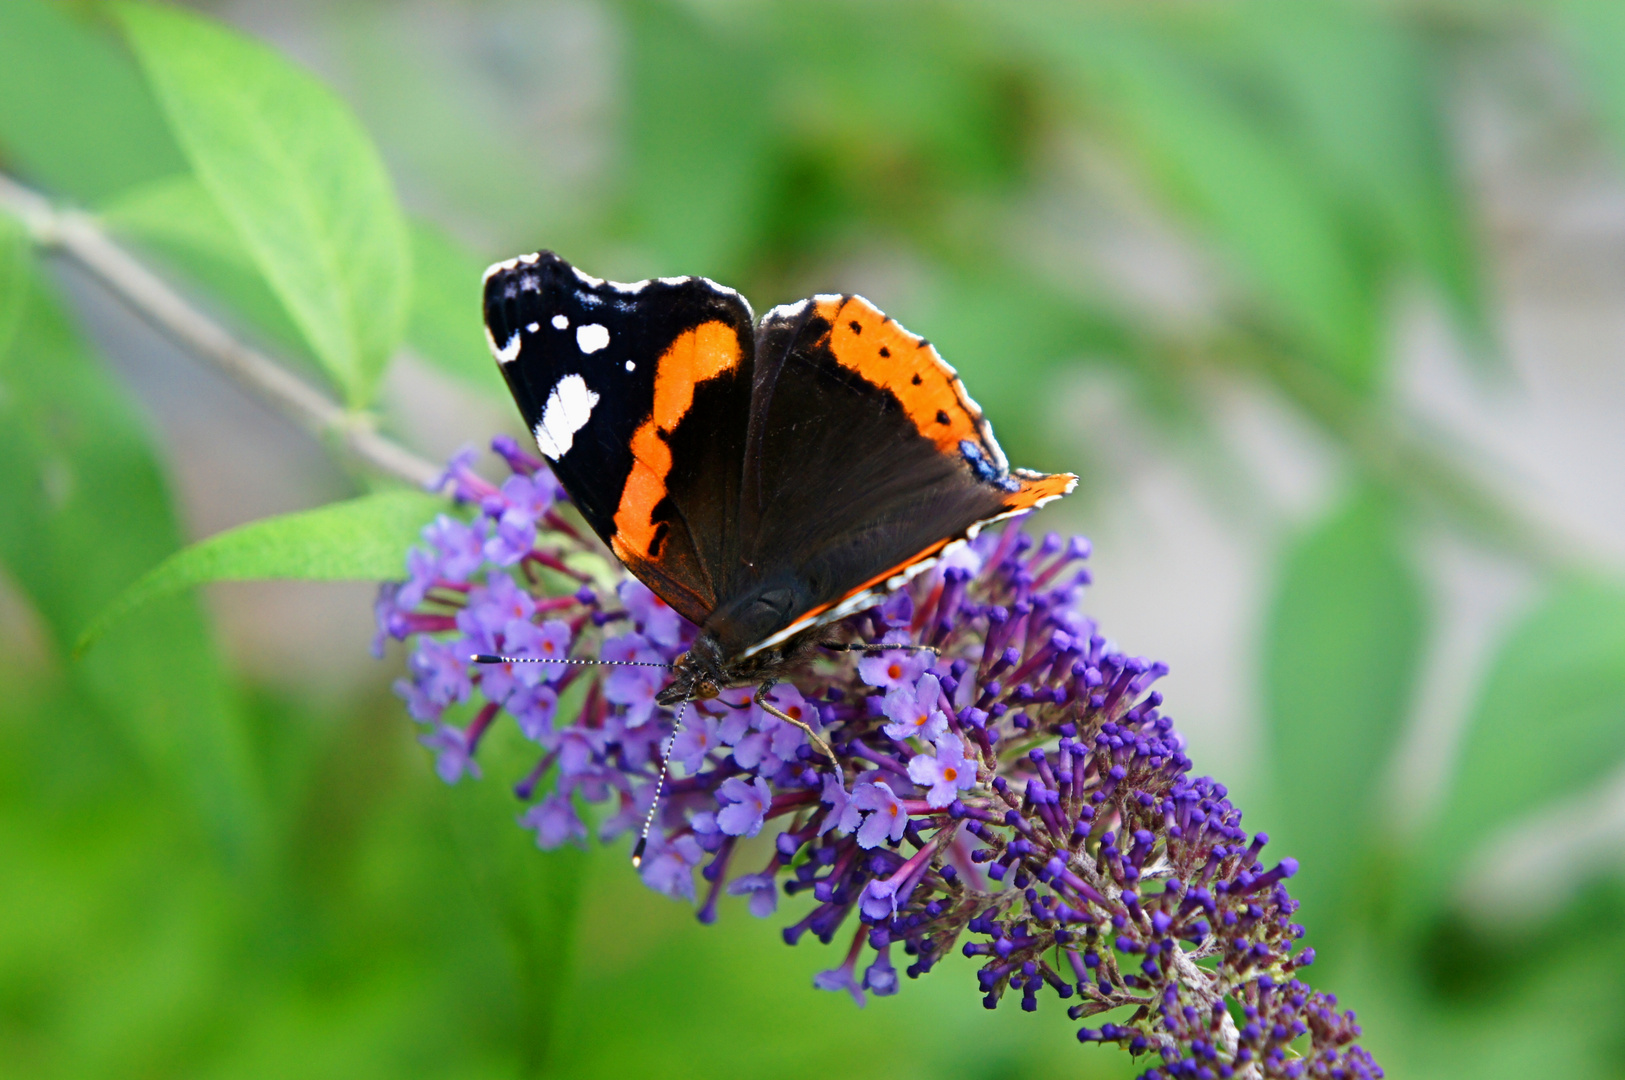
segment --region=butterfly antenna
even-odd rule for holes
[[[684,700],[676,716],[673,729],[666,741],[662,755],[654,797],[645,817],[640,836],[631,859],[634,868],[640,867],[647,844],[649,834],[657,813],[664,786],[669,770],[669,764],[676,737],[681,730],[684,716],[689,702]]]
[[[672,665],[665,663],[625,661],[615,661],[591,659],[513,657],[490,654],[472,654],[470,660],[475,664],[528,663],[621,666],[650,666],[670,669]]]

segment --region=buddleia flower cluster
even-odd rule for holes
[[[891,995],[956,951],[974,960],[985,1007],[1013,1000],[1030,1012],[1048,995],[1077,1022],[1080,1041],[1118,1044],[1145,1063],[1143,1077],[1381,1077],[1352,1015],[1296,977],[1311,961],[1286,884],[1297,864],[1265,858],[1266,836],[1247,834],[1223,784],[1197,776],[1153,686],[1167,668],[1116,650],[1078,610],[1089,543],[1009,527],[983,533],[876,607],[830,627],[830,641],[933,646],[858,654],[830,651],[772,688],[771,701],[826,739],[835,761],[813,748],[803,730],[751,704],[752,687],[687,705],[639,873],[650,888],[696,905],[702,922],[714,921],[721,895],[743,896],[758,918],[789,908],[786,943],[840,941],[843,959],[814,982],[853,999]],[[534,767],[516,783],[521,823],[544,849],[638,832],[654,800],[662,752],[678,718],[654,701],[668,676],[660,666],[470,662],[477,652],[538,661],[619,661],[670,665],[694,639],[695,628],[622,570],[572,519],[562,490],[541,462],[501,437],[492,444],[510,473],[498,486],[479,477],[470,452],[452,460],[443,484],[466,512],[436,519],[408,560],[406,581],[383,586],[377,604],[379,635],[410,641],[409,675],[397,686],[448,784],[478,774],[479,745],[495,723],[511,723],[536,746]]]

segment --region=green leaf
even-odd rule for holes
[[[221,301],[252,330],[260,332],[280,354],[300,359],[319,375],[321,366],[228,219],[194,175],[188,173],[137,186],[102,204],[99,216],[104,225],[122,239],[135,242],[192,282],[195,287]]]
[[[175,553],[128,588],[83,631],[76,648],[82,652],[117,622],[152,601],[201,584],[213,582],[284,579],[332,581],[353,580],[391,581],[403,575],[407,551],[417,540],[422,526],[447,505],[443,498],[414,490],[396,490],[356,498],[311,510],[262,519],[222,532]]]
[[[151,440],[115,382],[90,359],[36,275],[30,275],[10,348],[0,355],[0,531],[0,562],[37,613],[57,653],[67,657],[77,631],[142,572],[177,548],[179,534]],[[250,850],[264,823],[237,700],[231,695],[200,607],[191,597],[173,597],[151,606],[131,632],[110,635],[96,655],[66,669],[83,700],[108,717],[153,771],[190,800],[199,828],[232,857]]]
[[[1303,923],[1322,944],[1347,920],[1361,882],[1355,878],[1374,838],[1375,797],[1410,703],[1423,636],[1424,605],[1418,581],[1400,551],[1392,511],[1385,502],[1369,494],[1340,509],[1288,552],[1266,629],[1264,686],[1275,802],[1270,831],[1274,857],[1293,856],[1301,862],[1292,892],[1303,903]]]
[[[521,1055],[520,1076],[542,1075],[557,1047],[560,1009],[573,975],[576,927],[588,857],[586,852],[570,845],[553,852],[538,851],[534,834],[515,825],[516,810],[522,810],[509,783],[485,782],[442,787],[439,806],[464,862],[465,873],[477,897],[503,932],[515,983],[515,1024],[510,1037]],[[487,769],[518,777],[534,766],[534,750],[510,730],[500,733],[501,746],[481,747]]]
[[[1307,166],[1318,170],[1326,187],[1339,192],[1369,221],[1372,240],[1386,236],[1388,258],[1405,257],[1429,273],[1453,308],[1461,327],[1481,346],[1493,340],[1477,253],[1464,211],[1469,202],[1449,159],[1441,104],[1427,44],[1375,7],[1332,0],[1312,5],[1290,0],[1256,0],[1238,6],[1235,33],[1243,49],[1236,76],[1260,86],[1280,105],[1281,126],[1302,146]]]
[[[14,336],[22,320],[29,288],[31,248],[29,239],[19,222],[7,215],[0,215],[0,362],[7,355]]]
[[[104,225],[122,234],[141,240],[191,249],[243,269],[254,269],[253,258],[232,224],[220,210],[218,205],[194,175],[186,173],[131,187],[103,203],[98,216]]]
[[[117,8],[129,37],[195,173],[230,222],[313,351],[352,406],[368,402],[404,330],[411,281],[410,252],[404,220],[381,159],[350,110],[317,80],[272,50],[200,16],[164,6],[124,4]]]
[[[1567,48],[1594,101],[1596,112],[1614,137],[1617,152],[1625,153],[1625,8],[1611,0],[1561,0],[1550,8],[1555,13],[1559,39]]]
[[[1478,846],[1502,827],[1543,808],[1548,802],[1584,791],[1625,762],[1625,591],[1614,585],[1580,581],[1562,586],[1521,619],[1497,650],[1461,748],[1455,778],[1435,830],[1428,865],[1434,869],[1433,885],[1443,888]]]
[[[163,116],[135,66],[110,38],[68,12],[70,5],[39,0],[8,0],[0,5],[0,153],[7,168],[52,191],[87,201],[102,199],[130,186],[186,171],[186,163],[164,123]]]
[[[657,254],[663,273],[691,272],[723,277],[741,268],[751,239],[752,223],[763,200],[772,134],[763,93],[773,76],[755,45],[731,32],[737,28],[721,20],[709,21],[684,6],[640,1],[629,5],[629,144],[636,165],[627,171],[632,183],[632,210],[641,240]]]
[[[435,225],[419,220],[411,223],[415,280],[407,339],[414,350],[437,367],[461,381],[496,397],[506,395],[502,378],[486,346],[481,309],[481,276],[486,265]]]
[[[1090,124],[1124,151],[1153,189],[1233,261],[1263,311],[1349,386],[1369,390],[1375,383],[1378,312],[1375,285],[1350,242],[1331,195],[1282,138],[1276,118],[1227,86],[1195,50],[1180,46],[1151,20],[1147,28],[1070,5],[1030,3],[988,7],[1004,24],[1017,30],[1029,49],[1047,60]]]

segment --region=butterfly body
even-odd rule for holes
[[[820,644],[830,624],[877,602],[989,522],[1041,505],[1071,490],[1076,478],[1009,469],[986,421],[953,371],[926,342],[904,330],[859,296],[823,295],[770,310],[758,323],[740,294],[703,278],[668,278],[623,285],[589,277],[548,251],[500,263],[486,272],[484,303],[489,344],[538,447],[588,523],[633,574],[701,631],[660,697],[661,704],[712,697],[729,686],[765,685]]]

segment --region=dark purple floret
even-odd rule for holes
[[[747,897],[753,915],[774,915],[781,890],[801,910],[783,937],[845,942],[843,963],[818,975],[814,985],[864,998],[891,994],[953,952],[976,959],[983,1004],[995,1009],[1008,991],[1030,1012],[1052,993],[1075,1021],[1111,1013],[1117,1021],[1079,1028],[1079,1041],[1116,1044],[1145,1061],[1144,1077],[1382,1077],[1382,1071],[1360,1046],[1354,1017],[1294,977],[1315,958],[1290,920],[1297,906],[1284,887],[1298,863],[1264,858],[1265,835],[1248,836],[1223,784],[1190,774],[1191,764],[1153,686],[1167,666],[1114,651],[1078,609],[1089,542],[1051,534],[1036,542],[1013,525],[961,546],[882,604],[830,628],[831,640],[936,645],[941,655],[897,649],[857,656],[832,652],[791,673],[771,691],[775,707],[811,725],[835,749],[838,765],[812,749],[804,732],[751,704],[751,687],[688,706],[640,873],[650,888],[694,903],[709,923],[723,894]],[[675,716],[653,700],[667,678],[658,667],[547,664],[548,658],[672,663],[696,631],[640,583],[605,571],[606,555],[559,510],[565,498],[542,463],[500,437],[492,445],[512,474],[498,486],[474,473],[472,453],[454,458],[442,482],[467,512],[433,522],[407,563],[408,580],[383,586],[377,606],[380,635],[413,641],[408,677],[396,684],[448,783],[473,774],[483,734],[504,716],[538,746],[536,764],[514,787],[540,847],[608,840],[642,827]],[[527,657],[541,663],[472,665],[472,653]]]

